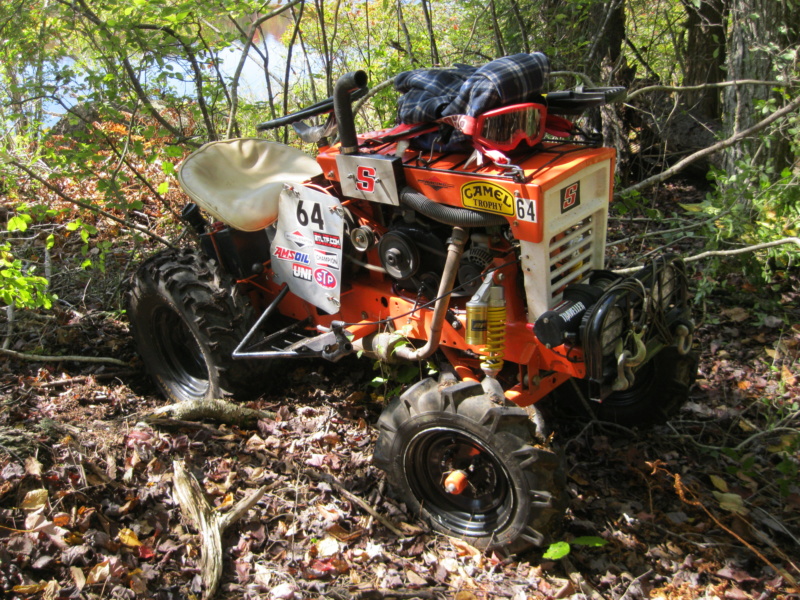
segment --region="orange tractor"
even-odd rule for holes
[[[482,74],[498,94],[475,110],[475,70],[462,77],[470,111],[363,135],[356,134],[351,103],[366,92],[366,73],[359,71],[342,76],[331,99],[258,127],[262,130],[292,124],[304,140],[320,146],[316,159],[288,146],[254,138],[210,142],[185,160],[180,170],[180,184],[192,200],[182,215],[199,240],[199,247],[164,251],[147,260],[134,275],[129,303],[132,329],[144,363],[165,395],[174,401],[253,395],[265,391],[270,371],[287,360],[318,357],[334,361],[357,351],[387,363],[429,361],[441,375],[418,382],[388,404],[379,420],[374,464],[385,471],[392,493],[436,529],[481,547],[516,551],[545,545],[565,506],[563,472],[557,455],[547,447],[539,401],[558,409],[589,410],[602,419],[633,425],[662,420],[685,400],[696,373],[687,278],[680,258],[658,257],[627,278],[604,269],[607,217],[614,181],[614,152],[564,118],[620,97],[625,90],[606,88],[542,94],[536,85],[504,94],[499,70]],[[302,120],[332,112],[325,125],[307,126]],[[328,143],[338,125],[339,143]]]

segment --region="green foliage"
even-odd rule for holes
[[[6,239],[0,242],[0,299],[5,305],[23,308],[51,308],[56,296],[48,292],[48,282],[45,278],[35,274],[35,266],[15,256],[11,240]],[[28,231],[29,227],[35,219],[23,204],[16,214],[8,218],[7,229],[9,233],[19,232],[23,233]],[[54,242],[52,234],[44,241],[47,248],[52,248]]]
[[[795,168],[785,168],[778,172],[772,164],[765,167],[755,163],[754,156],[749,156],[737,163],[735,171],[731,176],[720,170],[714,170],[711,175],[716,185],[716,191],[708,196],[704,203],[689,208],[715,218],[706,233],[713,246],[752,245],[773,242],[784,238],[800,236],[800,172]],[[796,265],[800,259],[800,248],[792,243],[766,249],[763,253],[742,255],[740,263],[750,276],[760,276],[767,281],[772,277],[772,268]],[[784,126],[792,137],[791,151],[794,156],[800,155],[800,117],[793,115]],[[774,130],[761,137],[765,145],[776,142],[780,133]],[[774,104],[766,103],[762,108],[774,111]]]

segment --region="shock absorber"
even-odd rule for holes
[[[468,344],[478,346],[485,346],[478,352],[485,357],[481,364],[481,368],[488,377],[495,377],[503,367],[505,347],[506,306],[502,287],[493,283],[493,273],[488,273],[480,287],[467,304],[467,323],[466,340]]]
[[[485,351],[486,358],[481,363],[481,368],[488,377],[495,377],[503,369],[505,350],[506,305],[502,286],[493,285],[490,289],[490,294],[487,315],[487,335]]]

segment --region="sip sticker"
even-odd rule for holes
[[[317,268],[314,272],[314,278],[318,285],[322,287],[327,289],[331,289],[335,288],[337,284],[337,280],[334,274],[326,269],[322,268]]]

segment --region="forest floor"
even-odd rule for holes
[[[770,281],[756,284],[734,273],[711,281],[700,263],[692,265],[693,281],[703,295],[696,312],[700,372],[688,402],[670,423],[647,430],[632,430],[598,422],[555,422],[554,444],[565,453],[570,507],[555,542],[596,535],[608,542],[602,546],[571,545],[571,553],[557,560],[543,559],[543,548],[511,559],[482,553],[459,541],[429,531],[386,494],[382,473],[371,464],[376,421],[396,382],[374,387],[377,372],[370,361],[292,363],[250,406],[275,413],[249,430],[217,423],[170,422],[145,423],[144,416],[165,403],[142,371],[122,312],[109,310],[119,298],[133,266],[125,248],[108,256],[105,274],[84,272],[66,263],[58,269],[60,304],[50,312],[17,311],[8,349],[22,353],[115,357],[128,367],[68,360],[36,362],[17,356],[0,357],[0,589],[6,598],[200,598],[199,537],[182,514],[172,492],[173,460],[183,460],[202,483],[211,502],[222,511],[256,487],[266,485],[265,496],[224,535],[225,567],[218,598],[384,598],[511,599],[584,598],[612,600],[710,598],[736,600],[799,597],[800,561],[800,273],[775,270]],[[674,238],[636,235],[675,224],[631,213],[611,220],[611,267],[620,267]],[[655,204],[669,214],[692,193],[665,185]],[[674,249],[687,256],[704,250],[704,240],[696,236],[682,239]],[[394,534],[383,525],[387,519],[404,535]]]

